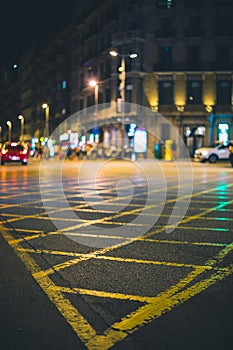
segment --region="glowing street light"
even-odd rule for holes
[[[94,88],[94,99],[95,107],[98,103],[98,94],[99,86],[96,80],[90,80],[89,85],[90,87]]]
[[[12,122],[11,121],[7,121],[8,129],[8,141],[11,142],[11,138],[12,126]]]
[[[47,137],[48,139],[49,135],[49,105],[47,103],[43,103],[42,106],[43,109],[45,109],[45,137]]]
[[[125,101],[125,90],[126,74],[125,63],[125,59],[128,57],[132,59],[136,58],[139,56],[135,53],[127,54],[122,54],[114,50],[112,50],[108,53],[113,57],[117,57],[117,56],[121,57],[121,65],[119,69],[120,75],[119,73],[120,82],[121,80],[120,87],[121,99],[124,103]]]
[[[114,50],[112,50],[108,53],[113,57],[117,57],[118,55],[121,59],[121,65],[119,69],[120,87],[120,92],[123,109],[122,114],[123,112],[122,123],[122,135],[123,139],[122,144],[122,157],[124,157],[124,139],[125,131],[124,120],[125,106],[124,101],[125,103],[125,93],[126,73],[125,60],[128,56],[131,59],[137,58],[139,56],[135,53],[127,54],[122,54]]]
[[[21,122],[21,126],[20,137],[21,141],[24,142],[24,117],[21,115],[19,115],[18,118]]]

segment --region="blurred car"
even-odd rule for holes
[[[216,163],[217,160],[225,160],[229,159],[229,144],[228,142],[224,143],[215,143],[212,145],[208,147],[203,147],[195,150],[194,156],[194,160],[202,162],[209,161],[209,163]]]
[[[22,165],[27,165],[28,163],[29,154],[29,150],[27,146],[22,144],[19,142],[8,142],[4,144],[1,151],[1,165],[3,165],[8,162],[21,162]]]

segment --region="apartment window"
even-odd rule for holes
[[[201,34],[201,18],[198,16],[191,16],[190,18],[189,35],[192,36],[200,36]]]
[[[59,92],[63,90],[66,90],[67,86],[67,84],[66,80],[64,80],[60,82],[57,84],[57,91]]]
[[[160,81],[159,84],[159,104],[164,105],[168,105],[173,104],[174,89],[173,82],[174,81]]]
[[[216,59],[218,68],[224,69],[228,69],[230,64],[230,47],[225,45],[220,45],[216,47]]]
[[[188,46],[187,49],[187,65],[189,69],[195,69],[200,68],[201,60],[201,53],[200,46]]]
[[[202,0],[185,0],[186,7],[189,8],[202,8],[204,4],[204,1]]]
[[[171,18],[169,18],[165,17],[167,18],[162,18],[161,21],[161,35],[165,37],[173,36],[172,35],[173,31],[172,30],[172,22]]]
[[[217,81],[216,92],[216,103],[222,105],[229,105],[231,104],[232,86],[232,82],[229,80],[219,80]]]
[[[232,34],[233,27],[232,22],[232,16],[230,15],[218,15],[216,16],[215,25],[215,34],[221,36],[231,36]]]
[[[61,83],[61,88],[62,90],[66,90],[67,86],[67,84],[66,80],[63,80]]]
[[[173,0],[159,0],[157,6],[158,8],[163,9],[169,9],[175,6],[175,1]]]
[[[202,81],[192,80],[191,81],[187,81],[186,86],[186,97],[187,95],[186,102],[188,104],[202,104]]]
[[[159,66],[162,68],[167,69],[171,69],[172,63],[172,47],[170,46],[165,46],[167,47],[161,46],[159,48]]]

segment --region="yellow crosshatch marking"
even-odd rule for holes
[[[135,331],[186,301],[233,273],[233,264],[224,268],[218,266],[233,250],[233,244],[197,241],[193,242],[152,238],[165,231],[166,227],[162,226],[143,236],[133,239],[129,238],[126,242],[106,248],[96,250],[90,253],[80,253],[69,251],[29,248],[25,248],[22,243],[44,238],[61,236],[61,232],[57,231],[45,233],[39,230],[17,229],[25,236],[17,239],[13,234],[14,229],[3,229],[3,236],[15,251],[37,282],[57,308],[87,348],[91,350],[105,350],[109,349]],[[74,288],[58,285],[53,282],[52,277],[56,272],[66,270],[88,260],[109,261],[137,266],[141,265],[175,267],[179,269],[187,269],[186,276],[182,278],[165,290],[153,296],[128,294],[126,293],[75,287]],[[156,243],[174,245],[214,247],[219,251],[201,265],[175,262],[151,260],[114,256],[108,255],[112,252],[135,241],[139,242]],[[115,300],[123,300],[136,301],[142,303],[139,307],[112,324],[100,335],[95,329],[69,300],[70,294],[84,295]],[[198,208],[200,213],[184,217],[178,227],[179,229],[197,231],[213,231],[217,228],[189,226],[190,222],[201,219],[216,220],[209,215],[215,211],[220,211],[233,202],[226,198],[225,202],[219,202],[209,208]],[[141,210],[139,206],[136,210],[134,204],[134,209],[121,213],[105,212],[110,215],[97,220],[83,220],[77,225],[68,227],[64,230],[68,232],[75,227],[87,227],[95,222],[107,224],[125,225],[125,222],[111,222],[115,218],[133,214]],[[52,266],[48,269],[42,270],[36,260],[37,254],[46,254],[52,256],[63,256],[67,260]],[[40,214],[35,215],[15,216],[7,221],[14,222],[27,218],[46,219]],[[193,198],[204,194],[208,202],[209,193],[214,192],[216,188],[194,193]],[[91,212],[89,209],[85,209],[85,205],[81,204],[73,209],[82,209]],[[174,203],[177,199],[168,199],[166,203]],[[51,212],[57,213],[61,209],[55,210],[51,206]],[[195,278],[203,276],[201,280]],[[224,231],[220,226],[218,229]],[[229,184],[228,188],[233,186]]]

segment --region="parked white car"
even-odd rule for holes
[[[195,150],[194,156],[194,160],[197,161],[202,162],[209,161],[209,163],[216,163],[217,160],[222,160],[229,159],[229,143],[216,143],[208,147],[206,147],[200,148]]]

